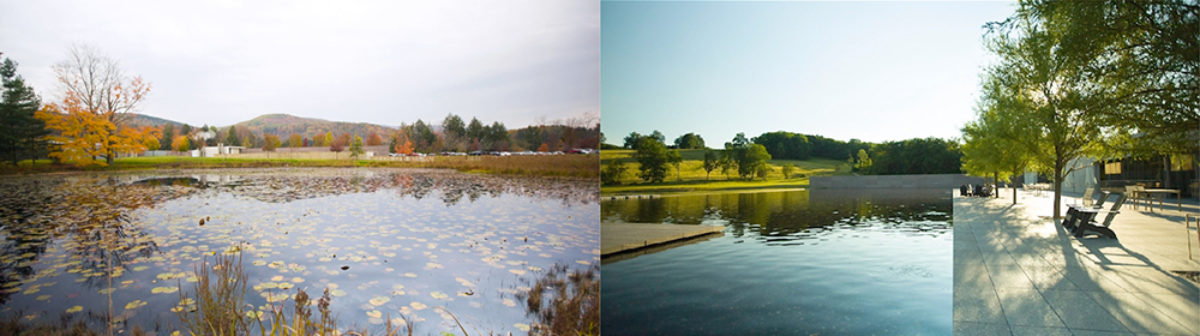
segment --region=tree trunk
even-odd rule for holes
[[[1016,205],[1017,203],[1017,190],[1015,187],[1015,185],[1011,185],[1011,183],[1010,182],[1010,186],[1012,190],[1013,198],[1013,205]]]
[[[1171,182],[1170,156],[1169,154],[1163,156],[1164,172],[1164,176],[1162,188],[1170,188]]]
[[[1063,169],[1064,164],[1061,159],[1056,159],[1054,171],[1054,179],[1053,183],[1054,189],[1054,201],[1053,212],[1054,210],[1053,219],[1060,219],[1061,209],[1062,185],[1064,176]]]
[[[994,190],[993,194],[994,194],[993,198],[999,198],[999,187],[998,172],[994,172],[993,175],[993,182]]]

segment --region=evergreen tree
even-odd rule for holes
[[[241,146],[240,138],[237,136],[237,132],[235,126],[230,126],[227,132],[226,142],[225,140],[226,145],[235,146]]]
[[[161,146],[159,149],[162,150],[172,150],[172,142],[175,138],[174,127],[170,124],[164,124],[163,129],[162,137],[159,142]]]
[[[10,59],[5,59],[0,66],[0,76],[3,86],[2,102],[0,102],[0,156],[16,165],[21,158],[27,158],[32,159],[42,154],[46,148],[46,142],[41,137],[48,134],[43,121],[34,117],[34,113],[41,107],[40,99],[16,72],[17,64]]]
[[[491,150],[498,151],[503,151],[508,149],[509,145],[509,135],[505,126],[496,120],[491,126],[489,130],[488,138]]]
[[[467,136],[472,140],[476,141],[480,141],[484,136],[484,131],[485,127],[478,119],[473,117],[466,129]]]

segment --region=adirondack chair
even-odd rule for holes
[[[1139,207],[1139,204],[1148,204],[1152,206],[1152,201],[1149,196],[1145,191],[1144,193],[1145,187],[1144,186],[1136,185],[1130,185],[1126,186],[1126,196],[1134,201],[1132,204],[1135,210]],[[1138,200],[1146,200],[1146,203],[1139,203]]]
[[[1081,201],[1084,206],[1091,206],[1093,202],[1094,192],[1095,189],[1092,187],[1087,187],[1084,192]]]
[[[1120,213],[1120,209],[1127,199],[1124,195],[1118,193],[1118,198],[1113,202],[1113,206],[1108,211],[1088,208],[1076,208],[1073,222],[1070,224],[1071,228],[1071,233],[1077,238],[1081,238],[1088,232],[1095,232],[1101,235],[1116,239],[1116,234],[1110,227],[1115,216]],[[1102,212],[1106,213],[1106,217],[1102,223],[1098,224],[1095,221],[1096,217]],[[1064,226],[1068,225],[1064,221]]]
[[[1066,218],[1063,223],[1064,227],[1073,231],[1078,224],[1080,214],[1079,210],[1083,209],[1098,210],[1103,209],[1103,205],[1112,194],[1112,192],[1101,192],[1101,198],[1094,202],[1086,202],[1083,204],[1068,204],[1068,209]]]

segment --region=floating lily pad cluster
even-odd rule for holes
[[[599,234],[596,184],[583,180],[482,176],[435,170],[299,169],[253,169],[76,175],[64,178],[27,177],[0,179],[0,191],[22,197],[0,201],[0,239],[5,252],[0,259],[0,315],[34,315],[31,319],[55,319],[61,315],[107,313],[109,296],[120,319],[140,326],[168,325],[175,317],[171,310],[194,309],[195,302],[179,299],[198,281],[193,268],[209,255],[241,253],[248,276],[247,301],[256,317],[292,299],[297,288],[316,294],[329,287],[334,298],[332,307],[345,325],[375,325],[403,315],[414,321],[436,321],[432,326],[453,326],[445,307],[470,328],[499,332],[530,323],[515,298],[528,288],[519,281],[559,262],[586,266],[599,261]]]

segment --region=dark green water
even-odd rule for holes
[[[602,203],[602,220],[641,223],[675,223],[725,226],[726,236],[603,265],[602,324],[605,334],[634,335],[880,334],[887,335],[952,334],[952,243],[950,190],[909,190],[801,191],[702,195],[639,200],[607,200]]]

